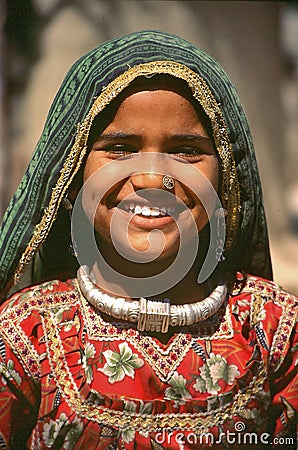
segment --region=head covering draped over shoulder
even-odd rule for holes
[[[64,277],[71,276],[73,264],[66,248],[70,241],[69,231],[58,231],[66,222],[62,212],[61,203],[84,161],[90,129],[94,118],[137,77],[158,74],[167,74],[185,80],[189,86],[195,99],[200,103],[210,121],[219,158],[221,178],[221,201],[228,212],[227,221],[226,260],[237,259],[238,269],[271,279],[271,267],[266,224],[262,200],[261,188],[251,136],[246,118],[235,89],[222,68],[215,60],[192,44],[172,34],[154,31],[144,31],[135,33],[103,43],[79,59],[70,70],[55,98],[47,118],[44,129],[23,179],[6,212],[0,232],[0,289],[4,294],[8,287],[20,278],[25,268],[35,259],[42,248],[50,241],[58,260],[62,260],[65,271]],[[65,240],[63,247],[56,241],[62,233]]]

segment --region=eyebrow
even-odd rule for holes
[[[141,137],[140,135],[127,133],[121,132],[114,132],[110,133],[104,134],[99,135],[96,141],[103,140],[107,140],[126,139],[140,139]]]
[[[172,139],[178,141],[191,141],[189,142],[196,141],[211,142],[211,139],[208,137],[203,136],[199,134],[178,134],[171,136]]]
[[[120,139],[134,140],[138,140],[142,139],[142,136],[137,134],[130,133],[126,133],[119,131],[121,132],[114,132],[100,135],[96,140],[97,141],[107,140],[110,141]],[[197,134],[175,134],[175,135],[168,136],[171,140],[185,142],[185,141],[190,142],[195,141],[206,142],[211,142],[211,138],[207,137]]]

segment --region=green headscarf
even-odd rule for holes
[[[227,222],[226,261],[233,261],[232,268],[236,262],[239,270],[267,278],[272,276],[266,223],[263,205],[261,188],[251,136],[246,117],[235,89],[222,68],[215,60],[192,44],[174,35],[157,31],[142,31],[112,40],[102,44],[79,59],[69,71],[53,102],[42,134],[23,179],[6,212],[0,232],[0,289],[4,296],[9,287],[20,278],[25,269],[34,259],[42,247],[51,244],[57,258],[65,268],[63,277],[73,276],[74,264],[66,249],[69,243],[69,233],[64,230],[64,248],[55,240],[62,236],[59,228],[67,223],[62,211],[61,202],[83,163],[87,150],[87,144],[90,128],[95,117],[124,89],[137,77],[158,74],[168,74],[185,80],[190,87],[194,97],[201,105],[210,120],[221,169],[221,201],[228,211]]]

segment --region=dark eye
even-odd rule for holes
[[[129,145],[123,144],[112,144],[114,145],[109,145],[104,148],[105,151],[108,157],[113,158],[118,158],[137,152],[134,148]]]
[[[186,159],[189,161],[195,161],[199,159],[204,153],[205,152],[201,149],[196,147],[179,147],[170,152],[174,155],[180,158]]]

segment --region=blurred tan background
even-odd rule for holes
[[[70,65],[82,54],[106,40],[141,29],[159,29],[177,34],[191,41],[219,60],[230,76],[237,88],[251,125],[262,181],[270,235],[275,280],[298,295],[298,169],[297,134],[298,112],[297,103],[298,57],[298,8],[296,2],[230,1],[78,0],[0,0],[0,169],[0,217],[2,215],[12,194],[19,183],[42,129],[51,102]]]

